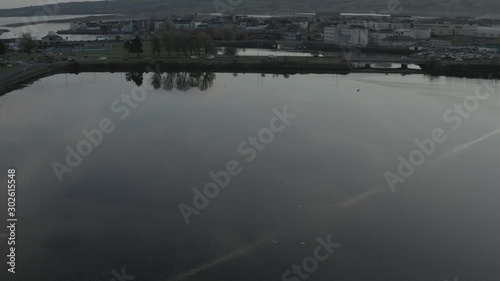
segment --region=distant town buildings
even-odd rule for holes
[[[426,28],[430,30],[432,36],[469,36],[477,38],[500,38],[500,26],[493,27],[481,26],[476,26],[464,24],[426,24],[415,24],[415,27]]]
[[[381,47],[394,48],[402,48],[409,49],[409,47],[413,47],[413,46],[417,45],[417,41],[414,37],[408,36],[403,36],[405,35],[401,36],[390,36],[385,38],[380,41],[380,45]]]
[[[422,45],[428,46],[437,43],[441,45],[450,45],[445,41],[454,40],[458,40],[462,37],[469,37],[473,39],[500,39],[500,26],[483,26],[464,24],[418,22],[410,17],[396,18],[381,18],[377,21],[373,21],[362,19],[351,19],[350,15],[345,21],[341,19],[334,23],[324,27],[324,42],[328,44],[334,44],[348,46],[364,47],[399,48],[408,48],[413,46]],[[440,38],[440,40],[430,40],[432,39]]]
[[[42,48],[57,47],[64,45],[66,42],[62,37],[54,33],[49,33],[48,35],[41,38],[41,46]]]
[[[71,23],[69,30],[59,33],[100,34],[114,34],[121,35],[138,33],[144,35],[152,35],[166,23],[176,29],[187,32],[205,31],[210,33],[215,38],[222,39],[225,30],[230,29],[239,33],[241,40],[258,40],[316,41],[339,46],[352,46],[364,48],[401,48],[406,49],[418,46],[445,46],[455,44],[474,44],[477,39],[500,39],[500,26],[485,26],[480,20],[462,19],[456,19],[451,22],[428,18],[419,18],[406,15],[395,16],[372,14],[367,15],[351,13],[342,14],[322,12],[305,16],[264,17],[260,18],[243,15],[202,15],[195,13],[181,18],[161,19],[154,18],[134,20],[88,22],[77,22]],[[59,39],[53,38],[57,41],[47,41],[42,44],[56,44]]]
[[[70,28],[64,33],[96,34],[111,34],[134,33],[135,31],[144,32],[151,32],[155,30],[155,28],[159,27],[154,19],[144,19],[142,20],[111,21],[102,22],[104,21],[94,22],[74,22],[70,24]]]
[[[193,20],[177,19],[178,20],[173,20],[172,23],[175,28],[179,30],[191,30],[195,29],[196,25],[194,21]]]

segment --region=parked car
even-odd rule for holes
[[[198,57],[196,56],[191,56],[191,59],[198,59]]]
[[[268,55],[268,58],[272,59],[276,59],[277,57],[274,55]]]
[[[99,60],[97,61],[107,61],[107,57],[101,57],[97,59]]]
[[[213,55],[209,55],[208,57],[207,55],[207,60],[214,60],[215,58],[215,56]]]

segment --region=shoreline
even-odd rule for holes
[[[151,60],[122,60],[67,62],[59,62],[51,64],[34,64],[0,76],[0,96],[24,87],[40,79],[58,74],[74,74],[90,72],[148,72],[147,68],[162,72],[207,72],[240,73],[299,74],[337,74],[346,75],[352,73],[366,73],[399,74],[403,75],[420,74],[437,77],[441,76],[467,78],[482,78],[487,79],[500,78],[500,64],[470,63],[447,63],[435,62],[422,66],[423,70],[396,68],[392,69],[372,68],[355,68],[347,62],[337,59],[329,59],[325,60],[306,58],[293,58],[271,59],[264,57],[253,57],[227,58],[219,57],[214,60],[191,60],[187,59]]]
[[[90,16],[83,15],[80,17],[77,15],[73,15],[76,17],[72,18],[59,19],[47,20],[29,21],[23,22],[11,23],[3,25],[2,27],[21,27],[31,25],[51,23],[70,23],[76,21],[90,21],[109,20],[126,18],[126,16],[119,15],[115,15],[109,14],[111,15],[88,15]]]

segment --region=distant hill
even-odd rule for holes
[[[57,15],[106,14],[119,14],[139,16],[164,16],[173,14],[182,15],[196,12],[213,13],[218,11],[214,5],[215,1],[219,3],[242,2],[238,5],[231,7],[233,13],[271,14],[298,12],[314,12],[319,11],[326,12],[379,12],[388,10],[388,5],[398,0],[214,0],[113,0],[115,1],[59,3]],[[500,0],[400,0],[403,9],[402,14],[438,16],[448,16],[452,10],[453,16],[493,16],[500,17]],[[15,16],[31,16],[40,12],[42,8],[38,6],[0,10],[0,17]]]

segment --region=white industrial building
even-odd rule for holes
[[[335,26],[324,27],[324,42],[326,43],[335,44],[338,40],[338,28]]]
[[[369,36],[370,44],[376,46],[380,46],[383,39],[388,38],[386,37],[394,36],[394,34],[393,30],[387,29],[383,29],[385,30],[373,30],[369,32]]]
[[[415,28],[411,29],[400,29],[394,30],[393,35],[396,36],[408,36],[413,38],[417,40],[426,40],[430,38],[431,37],[431,33],[429,29],[420,29]]]
[[[469,36],[479,38],[500,38],[500,26],[489,27],[481,26],[462,25],[456,24],[415,24],[414,26],[417,28],[430,29],[431,36]]]
[[[368,29],[362,27],[346,26],[332,26],[330,27],[325,27],[324,32],[324,42],[327,43],[336,44],[344,46],[348,46],[367,47],[369,39],[368,36]]]
[[[381,47],[392,48],[407,48],[412,47],[417,45],[417,41],[415,38],[408,36],[392,36],[382,39],[380,45]]]
[[[476,37],[481,38],[500,38],[500,27],[484,27],[478,26],[476,30]]]
[[[195,29],[195,22],[191,20],[178,19],[171,22],[176,29],[181,30],[191,30]]]
[[[392,30],[394,29],[371,29],[358,26],[353,26],[342,25],[338,26],[324,27],[324,42],[326,43],[351,46],[365,47],[369,45],[372,46],[397,47],[406,46],[411,46],[415,45],[417,40],[426,40],[430,39],[430,30],[422,28],[400,29]],[[392,40],[383,41],[388,38],[392,38]]]

